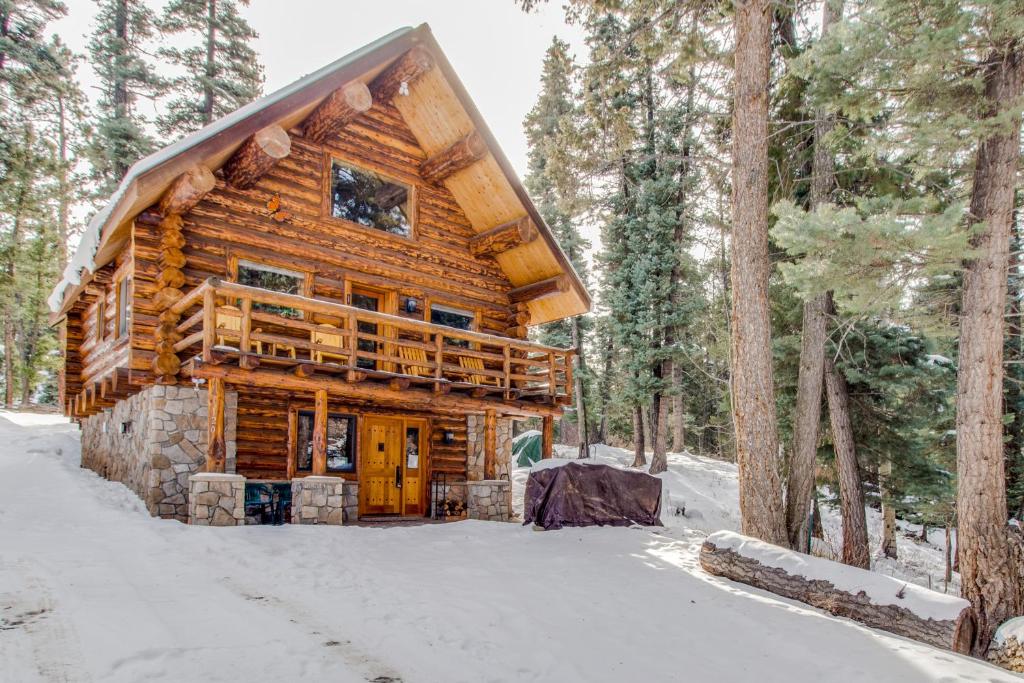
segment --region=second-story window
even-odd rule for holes
[[[472,330],[476,316],[471,312],[434,304],[431,306],[430,315],[430,323],[467,331]],[[468,346],[468,341],[461,339],[455,339],[447,338],[446,343],[457,346]]]
[[[238,261],[237,282],[244,285],[287,294],[302,295],[305,278],[304,274],[257,263],[245,261]],[[301,312],[289,307],[256,302],[252,305],[254,309],[294,318],[301,318]]]
[[[370,171],[336,161],[331,165],[331,216],[404,237],[411,236],[411,191],[409,186],[380,176]]]
[[[117,286],[117,307],[116,338],[120,339],[128,334],[131,315],[130,286],[130,278],[126,276],[120,280]]]

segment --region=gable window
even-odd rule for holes
[[[286,294],[302,295],[305,281],[305,275],[297,272],[243,260],[239,260],[237,268],[237,282],[240,284]],[[290,307],[254,302],[253,309],[293,318],[301,318],[301,312]]]
[[[117,288],[117,308],[116,337],[119,339],[128,334],[131,311],[131,303],[129,294],[130,290],[130,277],[124,277],[119,282]]]
[[[355,417],[350,415],[336,414],[328,414],[326,442],[327,446],[326,472],[355,472]],[[313,435],[314,429],[314,413],[310,411],[299,411],[297,416],[296,461],[296,470],[306,472],[312,472]]]
[[[384,178],[373,172],[333,160],[331,167],[331,216],[404,237],[411,236],[411,190],[409,186]]]
[[[473,329],[475,319],[475,315],[471,312],[457,309],[435,304],[432,304],[430,311],[430,322],[433,324],[469,331]],[[454,339],[446,338],[446,343],[457,346],[468,346],[468,341],[460,339]]]

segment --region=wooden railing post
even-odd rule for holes
[[[208,440],[206,462],[206,472],[224,472],[226,457],[226,446],[224,434],[224,397],[225,386],[222,378],[209,378],[208,383]]]
[[[247,297],[242,299],[241,310],[240,341],[239,344],[240,353],[247,354],[250,352],[251,316],[252,302],[251,298]]]
[[[358,322],[354,313],[349,312],[346,319],[346,324],[349,332],[348,345],[349,369],[347,373],[348,381],[355,381],[356,377],[356,371],[358,360]]]
[[[553,351],[548,353],[549,377],[549,394],[554,398],[557,394],[557,382],[556,365],[555,363],[556,357]]]
[[[440,386],[440,383],[443,379],[443,367],[444,345],[444,336],[440,333],[435,333],[435,379],[437,382],[436,388]]]
[[[573,375],[574,370],[573,365],[573,354],[565,353],[562,356],[564,367],[565,394],[571,401],[573,394],[573,390],[574,386]]]
[[[328,416],[328,407],[327,390],[320,389],[315,392],[315,406],[312,444],[313,448],[312,457],[312,471],[314,475],[322,475],[326,473],[327,430]]]
[[[204,291],[203,296],[203,342],[202,357],[204,362],[211,362],[213,355],[212,351],[216,341],[216,292],[211,288]]]
[[[504,375],[503,380],[504,390],[505,388],[504,396],[505,400],[511,400],[511,347],[507,343],[503,348],[503,354],[504,358],[503,363],[503,371]]]

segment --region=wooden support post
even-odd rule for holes
[[[303,124],[303,136],[308,140],[320,144],[337,134],[359,115],[371,108],[373,101],[370,91],[364,83],[353,82],[333,92],[308,116]]]
[[[226,459],[226,445],[224,433],[224,422],[225,384],[222,378],[209,378],[208,383],[208,443],[206,461],[206,472],[224,472]]]
[[[314,475],[321,475],[326,474],[328,407],[327,391],[322,389],[315,392],[315,406],[312,444],[313,448],[312,459],[312,471]]]
[[[569,291],[570,284],[569,278],[565,275],[560,275],[512,289],[508,293],[510,303],[514,305],[542,299]]]
[[[495,410],[487,410],[485,413],[484,428],[484,478],[489,480],[496,479],[497,421],[497,415]]]
[[[550,459],[553,455],[553,432],[554,418],[550,415],[545,415],[542,421],[542,459]]]
[[[539,232],[533,222],[527,215],[523,217],[478,234],[469,239],[469,250],[475,256],[493,256],[532,242],[539,236]]]
[[[390,103],[402,90],[403,83],[407,88],[419,78],[433,68],[434,60],[428,51],[422,47],[414,47],[397,59],[371,82],[370,88],[374,101],[384,104]]]
[[[254,186],[262,176],[269,172],[278,161],[286,157],[290,153],[291,141],[286,131],[280,126],[275,124],[258,131],[246,140],[223,166],[224,177],[228,184],[237,189],[248,189]]]
[[[488,151],[486,144],[477,132],[473,132],[441,151],[425,160],[420,166],[420,174],[426,182],[436,184],[457,172],[468,167],[485,156]]]

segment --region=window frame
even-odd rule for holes
[[[117,279],[114,292],[115,296],[115,339],[118,341],[122,340],[129,336],[131,331],[131,317],[132,312],[131,305],[132,298],[131,293],[131,275],[127,274]]]
[[[353,412],[335,411],[328,410],[328,429],[330,418],[342,418],[349,421],[350,439],[348,446],[350,450],[352,465],[350,469],[326,469],[324,473],[314,473],[312,458],[308,469],[300,469],[299,464],[299,429],[300,421],[305,416],[309,416],[315,425],[315,410],[307,405],[299,405],[290,407],[289,416],[289,478],[296,476],[336,476],[341,478],[358,477],[359,467],[359,431],[361,426],[358,414]]]
[[[96,343],[101,343],[105,341],[106,335],[106,326],[105,322],[106,316],[106,307],[107,289],[104,285],[101,295],[97,298],[95,318],[95,327],[94,334]]]
[[[418,186],[415,182],[402,180],[392,174],[364,161],[356,161],[336,153],[324,152],[322,168],[322,194],[321,219],[332,222],[371,234],[404,241],[413,241],[417,239],[418,219]],[[409,208],[407,218],[409,225],[409,235],[400,235],[374,227],[368,226],[340,217],[334,216],[332,191],[333,171],[334,162],[377,176],[383,180],[407,187],[409,191]]]

